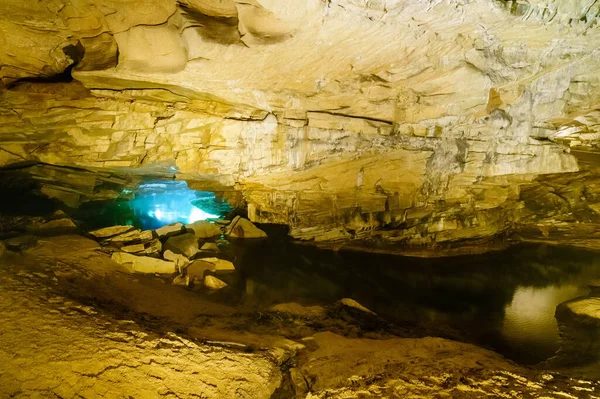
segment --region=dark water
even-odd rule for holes
[[[587,293],[586,282],[600,277],[600,254],[581,250],[541,245],[518,245],[506,250],[482,255],[436,259],[427,259],[353,252],[320,250],[309,245],[297,245],[289,241],[283,229],[271,229],[268,240],[237,242],[221,246],[224,256],[234,261],[239,272],[231,283],[235,291],[230,299],[244,306],[263,306],[284,302],[328,305],[344,297],[355,299],[389,321],[413,328],[417,334],[441,336],[475,343],[492,349],[521,363],[533,364],[551,357],[558,348],[558,333],[554,313],[556,305],[564,301]],[[184,181],[147,181],[134,192],[124,192],[122,199],[84,204],[73,215],[88,228],[120,224],[133,224],[146,230],[176,221],[189,222],[202,219],[223,218],[232,208],[218,193],[190,191]],[[24,197],[23,201],[7,201],[0,210],[20,213],[23,209],[42,208]]]
[[[335,252],[274,240],[236,248],[230,251],[241,273],[240,290],[247,290],[243,300],[263,304],[294,301],[306,304],[328,304],[344,297],[355,299],[387,320],[406,326],[412,326],[428,335],[436,335],[475,343],[493,349],[509,358],[524,364],[535,364],[552,356],[559,346],[556,322],[554,318],[555,307],[561,302],[588,293],[586,285],[589,280],[600,277],[600,255],[585,251],[541,245],[519,245],[504,251],[482,255],[439,259],[428,259],[350,252]]]

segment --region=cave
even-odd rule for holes
[[[205,398],[214,399],[473,398],[596,398],[600,388],[600,104],[600,3],[594,0],[76,0],[4,0],[0,2],[0,244],[0,398]]]

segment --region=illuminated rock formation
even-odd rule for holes
[[[543,174],[575,172],[580,168],[569,147],[595,147],[599,137],[597,104],[600,97],[598,13],[600,5],[591,0],[554,1],[428,0],[237,1],[193,0],[128,2],[121,0],[43,0],[35,3],[12,0],[0,4],[3,89],[0,95],[0,166],[26,161],[104,169],[158,167],[200,186],[207,183],[243,189],[252,221],[288,224],[294,237],[309,239],[381,238],[391,243],[429,244],[492,236],[509,230],[521,217],[521,188]],[[46,191],[57,197],[60,186],[47,185]]]

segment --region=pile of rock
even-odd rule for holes
[[[221,238],[223,234],[229,238],[266,238],[266,233],[247,220],[238,216],[231,221],[219,221],[215,223],[207,221],[200,221],[185,225],[179,222],[167,225],[154,230],[143,231],[132,226],[113,226],[89,232],[102,246],[104,250],[112,254],[112,259],[134,273],[145,273],[169,275],[176,274],[173,280],[173,284],[191,287],[206,287],[215,291],[228,285],[216,276],[236,271],[233,262],[219,258],[220,252],[218,242],[222,242]]]

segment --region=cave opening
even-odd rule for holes
[[[188,224],[205,220],[212,221],[226,218],[234,209],[223,197],[222,192],[206,191],[201,191],[190,189],[185,181],[150,178],[144,178],[142,182],[135,187],[124,188],[117,199],[105,201],[95,201],[81,204],[75,212],[75,217],[80,219],[91,228],[97,228],[115,225],[131,225],[143,229],[155,229],[162,226],[178,222]]]

